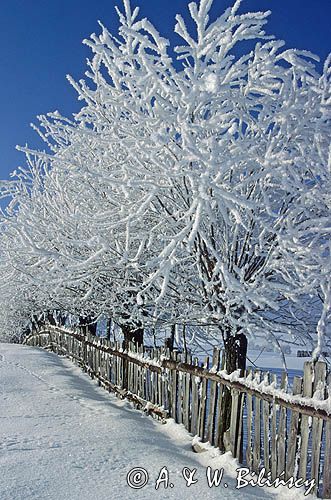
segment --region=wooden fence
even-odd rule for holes
[[[104,387],[132,401],[137,407],[162,419],[172,417],[177,423],[183,423],[188,431],[224,451],[230,450],[239,461],[258,474],[263,466],[273,481],[277,477],[287,480],[291,477],[307,480],[315,479],[316,483],[313,492],[324,498],[331,498],[331,378],[325,363],[305,363],[303,377],[294,377],[291,391],[285,373],[280,382],[275,374],[263,373],[258,370],[248,370],[243,379],[236,374],[229,375],[220,370],[220,349],[215,349],[211,361],[207,356],[202,364],[197,358],[163,349],[141,347],[130,345],[129,351],[123,351],[120,343],[88,335],[82,335],[54,327],[47,328],[26,338],[26,344],[51,349],[59,354],[66,355],[78,364]],[[224,403],[227,390],[231,392],[231,413]]]

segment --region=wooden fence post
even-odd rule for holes
[[[218,385],[216,381],[212,381],[210,385],[210,390],[209,407],[207,427],[207,439],[211,445],[215,444],[214,434],[215,432],[215,424],[216,408],[218,393]],[[213,352],[212,365],[212,370],[216,372],[219,370],[220,356],[220,349],[215,347]]]
[[[285,475],[285,458],[287,427],[287,409],[281,406],[279,414],[279,423],[278,428],[279,428],[277,444],[278,455],[277,472],[277,476],[280,476],[283,472]],[[287,391],[288,381],[286,373],[282,373],[281,388],[282,389]]]
[[[325,439],[324,462],[323,485],[323,498],[331,498],[331,419],[325,422]],[[327,382],[328,396],[329,400],[331,400],[331,373],[329,373]]]
[[[312,448],[311,471],[311,478],[316,480],[315,488],[312,490],[316,493],[318,491],[319,481],[319,473],[320,461],[321,445],[323,425],[323,420],[313,417],[312,432]],[[313,394],[315,391],[319,391],[324,394],[325,389],[326,369],[326,364],[322,362],[316,362],[314,369],[315,373],[314,378]]]
[[[258,397],[254,397],[254,434],[253,457],[253,470],[258,474],[260,466],[261,448],[261,399]],[[254,377],[255,381],[259,383],[261,379],[261,375],[259,371],[256,372]]]
[[[307,415],[302,415],[301,420],[301,445],[300,458],[299,471],[298,476],[305,480],[306,480],[307,476],[308,450],[309,437],[310,429],[310,419]],[[304,365],[303,390],[303,396],[311,398],[313,389],[313,381],[314,371],[312,362],[305,362]]]
[[[296,464],[296,460],[298,445],[298,434],[300,422],[300,413],[292,410],[291,415],[290,430],[288,438],[286,468],[285,479],[287,480],[295,475]],[[297,395],[301,394],[302,388],[302,378],[295,376],[293,383],[293,395]]]
[[[247,412],[247,435],[246,456],[246,460],[248,468],[252,471],[253,465],[253,461],[252,438],[252,434],[253,424],[252,426],[253,418],[253,398],[251,394],[246,394]],[[253,377],[253,372],[251,368],[247,370],[247,376],[250,381]]]
[[[199,410],[198,423],[199,421],[199,436],[201,437],[202,441],[205,441],[205,432],[206,414],[207,392],[208,383],[208,379],[207,378],[203,378],[202,383],[201,396]],[[205,359],[204,368],[208,370],[209,366],[209,359],[208,355]]]

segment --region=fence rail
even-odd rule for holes
[[[215,348],[211,360],[207,356],[202,363],[196,358],[192,359],[191,355],[172,352],[164,348],[149,349],[131,344],[128,351],[123,351],[120,343],[88,335],[83,335],[55,327],[48,327],[26,338],[25,344],[47,348],[71,358],[104,387],[130,400],[138,407],[163,419],[171,417],[178,423],[183,423],[188,431],[224,451],[231,451],[234,457],[258,474],[262,466],[273,481],[277,477],[310,480],[315,479],[316,483],[313,492],[325,498],[331,498],[331,377],[324,362],[305,363],[303,377],[294,377],[292,391],[288,388],[288,381],[284,372],[280,385],[275,374],[263,373],[258,370],[247,370],[244,378],[235,373],[230,375],[221,370],[220,350]],[[231,393],[231,408],[224,404]]]

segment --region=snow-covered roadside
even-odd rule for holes
[[[236,490],[237,462],[228,455],[220,455],[218,450],[211,448],[204,453],[195,454],[191,451],[192,437],[184,428],[170,421],[163,425],[135,410],[127,403],[119,400],[100,388],[68,360],[42,350],[20,345],[0,344],[0,500],[50,499],[59,500],[116,499],[121,497],[131,499],[174,498],[189,499],[198,497],[232,499],[268,498],[295,499],[305,498],[297,489],[249,487]],[[127,475],[130,470],[138,467],[143,468],[149,475],[148,483],[141,489],[131,489],[127,483]],[[206,473],[208,465],[215,469],[225,469],[220,486],[208,488]],[[169,473],[169,486],[166,490],[162,481],[157,492],[155,486],[158,477],[166,479]],[[187,488],[183,473],[187,479],[195,468],[194,478],[197,482]],[[163,470],[163,476],[159,476],[162,467],[168,468]],[[139,478],[132,473],[132,481]]]

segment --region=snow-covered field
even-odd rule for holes
[[[284,370],[283,363],[280,353],[274,352],[268,352],[262,349],[258,350],[248,350],[248,359],[249,357],[248,365],[251,366],[257,365],[255,366],[264,370],[273,369],[277,369]],[[303,369],[305,361],[311,361],[311,357],[298,357],[294,354],[285,354],[286,365],[288,370],[301,371],[303,375]]]
[[[43,350],[20,345],[0,344],[0,500],[50,499],[55,500],[83,500],[93,498],[100,500],[127,499],[168,499],[219,498],[226,499],[281,498],[304,498],[302,490],[282,488],[260,487],[247,487],[237,490],[237,464],[228,454],[221,456],[214,448],[198,455],[191,451],[192,437],[182,427],[170,421],[164,425],[133,409],[128,403],[119,400],[99,387],[68,360]],[[142,489],[131,489],[127,483],[128,471],[138,467],[144,468],[149,474],[148,484]],[[221,485],[210,488],[207,483],[206,474],[207,466],[224,471]],[[163,481],[157,491],[155,485],[162,467],[167,467],[169,475],[169,487],[165,490]],[[189,470],[198,469],[193,477],[199,481],[188,488],[182,474],[185,467],[184,474],[188,478]]]

